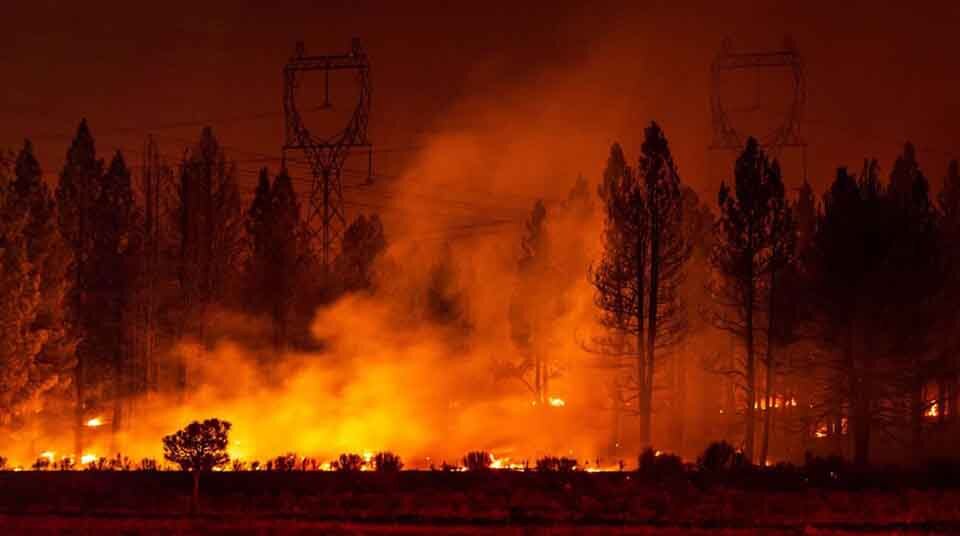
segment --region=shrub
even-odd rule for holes
[[[293,471],[297,465],[296,459],[297,457],[295,453],[287,453],[287,454],[276,457],[273,462],[273,470],[280,471]]]
[[[484,471],[489,470],[492,462],[492,458],[491,454],[485,451],[473,451],[468,453],[464,456],[462,461],[465,468],[470,471]]]
[[[228,443],[228,434],[232,424],[228,422],[214,418],[199,422],[195,421],[173,434],[163,437],[164,458],[179,465],[182,470],[193,472],[193,489],[191,505],[191,511],[195,512],[198,508],[199,496],[199,473],[210,471],[216,467],[221,467],[230,461],[226,450]]]
[[[679,456],[673,454],[659,453],[651,448],[647,448],[641,454],[638,460],[638,472],[645,476],[655,479],[660,480],[672,479],[682,477],[685,472],[683,461]]]
[[[7,459],[6,457],[0,456],[0,470],[4,470],[6,469]]]
[[[256,471],[260,470],[261,463],[257,460],[255,460],[251,462],[250,467],[251,465],[251,470]]]
[[[99,457],[97,460],[87,463],[84,470],[91,471],[103,471],[110,470],[110,466],[107,459],[104,457]]]
[[[127,471],[131,470],[133,465],[131,460],[129,458],[118,453],[117,455],[108,462],[109,468],[110,470],[119,471]]]
[[[38,471],[46,470],[50,465],[50,460],[46,457],[38,457],[32,466],[32,469]]]
[[[725,471],[732,468],[736,451],[733,446],[725,441],[711,443],[698,459],[697,464],[702,470],[715,473]]]
[[[365,464],[364,460],[361,455],[350,453],[342,453],[337,460],[331,463],[332,470],[343,472],[359,472]]]
[[[73,459],[69,457],[63,457],[57,464],[57,468],[62,471],[69,471],[74,469],[75,465]]]
[[[232,471],[237,472],[245,471],[247,465],[245,461],[238,459],[234,459],[231,464]]]
[[[835,483],[841,479],[847,471],[847,465],[841,456],[835,455],[824,457],[817,457],[808,452],[805,456],[805,464],[803,470],[808,479],[811,484],[819,486],[828,486]]]
[[[576,459],[561,457],[546,456],[536,460],[536,471],[541,472],[569,472],[574,471],[578,463]]]
[[[456,465],[450,464],[445,461],[443,461],[441,465],[441,471],[446,472],[454,472],[459,471],[459,467]]]
[[[373,463],[374,467],[377,472],[397,472],[401,470],[403,466],[401,458],[397,455],[388,451],[386,452],[378,452],[373,458]]]
[[[141,471],[158,471],[158,464],[156,459],[150,458],[143,458],[140,462],[138,469]]]
[[[179,465],[182,470],[196,472],[210,471],[214,468],[223,466],[230,460],[226,450],[228,443],[228,433],[232,424],[214,418],[199,422],[195,421],[173,434],[163,437],[164,458]]]

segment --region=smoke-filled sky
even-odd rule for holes
[[[732,37],[735,48],[775,49],[789,33],[805,58],[809,94],[804,133],[810,143],[811,181],[824,186],[838,164],[856,165],[865,156],[878,156],[887,166],[904,139],[914,140],[936,185],[960,136],[960,90],[955,29],[960,21],[960,7],[950,2],[898,3],[874,2],[435,2],[286,1],[241,3],[220,1],[143,3],[123,1],[61,2],[51,0],[5,5],[0,42],[4,72],[0,110],[3,145],[15,145],[24,136],[34,136],[47,172],[58,169],[68,139],[43,135],[70,134],[80,117],[88,117],[103,151],[115,146],[140,148],[144,132],[169,123],[212,121],[224,144],[237,150],[277,155],[283,122],[280,114],[240,120],[258,113],[280,111],[281,68],[297,40],[304,40],[311,54],[347,51],[351,36],[361,38],[371,58],[374,87],[373,141],[388,150],[377,155],[378,172],[397,175],[417,156],[409,149],[438,133],[478,135],[469,181],[479,181],[487,169],[526,152],[534,162],[550,161],[550,169],[537,168],[524,182],[568,179],[578,172],[596,176],[610,141],[621,139],[632,156],[644,122],[655,118],[665,127],[686,180],[712,197],[705,149],[709,142],[709,64],[725,36]],[[200,128],[193,126],[156,130],[164,151],[176,156]],[[754,84],[745,84],[743,94],[763,97]]]

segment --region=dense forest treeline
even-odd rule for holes
[[[691,404],[688,397],[694,377],[709,377],[708,405],[749,461],[763,463],[802,449],[841,453],[865,465],[876,452],[909,452],[918,458],[947,455],[957,434],[958,377],[957,338],[960,248],[960,172],[954,160],[936,195],[908,143],[884,182],[877,160],[867,160],[856,173],[842,167],[820,197],[805,180],[794,193],[786,184],[796,182],[751,138],[738,156],[714,203],[703,200],[683,181],[663,130],[654,122],[646,128],[635,165],[621,146],[613,144],[598,186],[581,177],[559,206],[536,202],[523,228],[516,261],[516,285],[502,309],[513,347],[494,367],[494,377],[521,379],[541,407],[552,404],[550,384],[564,369],[549,325],[570,306],[558,288],[586,279],[592,289],[596,328],[582,346],[603,365],[595,382],[608,393],[616,422],[634,425],[639,446],[684,442]],[[117,432],[136,414],[136,401],[157,393],[183,397],[191,385],[186,355],[173,347],[188,339],[201,347],[214,344],[222,315],[234,310],[262,319],[270,331],[260,342],[272,352],[311,347],[310,323],[317,308],[347,293],[375,291],[387,239],[378,215],[360,215],[345,229],[335,261],[324,268],[315,252],[308,220],[288,171],[261,170],[252,200],[241,195],[235,166],[208,127],[178,162],[164,162],[154,142],[148,139],[139,165],[133,167],[119,151],[106,161],[97,153],[91,128],[82,121],[54,186],[46,183],[30,142],[0,160],[0,325],[0,427],[13,431],[35,420],[72,424],[76,453],[83,452],[88,418],[105,414]],[[425,275],[425,320],[468,333],[472,325],[458,288],[449,246]],[[551,225],[602,219],[601,236],[550,232]],[[568,257],[588,240],[599,243],[599,253],[586,271]]]

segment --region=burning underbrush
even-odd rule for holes
[[[330,468],[341,453],[358,453],[367,468],[377,452],[402,452],[404,468],[421,469],[459,466],[463,453],[476,448],[497,454],[489,460],[492,468],[520,467],[548,455],[577,456],[595,461],[605,441],[602,405],[587,386],[577,384],[576,363],[550,387],[556,393],[539,405],[518,381],[493,378],[489,367],[504,347],[503,334],[489,333],[464,340],[443,327],[404,317],[390,301],[366,296],[351,296],[319,312],[313,324],[313,336],[324,344],[324,351],[278,353],[249,348],[226,336],[206,351],[192,341],[183,341],[173,352],[189,355],[191,389],[185,396],[156,394],[129,402],[129,417],[117,428],[110,413],[88,415],[83,422],[83,447],[78,454],[71,423],[49,430],[10,436],[0,446],[0,452],[10,456],[9,466],[22,468],[103,469],[154,467],[146,461],[161,459],[159,438],[198,417],[215,415],[234,424],[228,449],[231,458],[249,469],[280,465],[276,453],[300,452],[292,466]],[[557,348],[574,356],[576,348]],[[608,466],[617,467],[618,460],[609,460]]]

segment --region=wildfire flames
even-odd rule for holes
[[[100,417],[95,417],[86,421],[85,425],[88,427],[99,427],[103,425],[104,423],[103,419]]]

